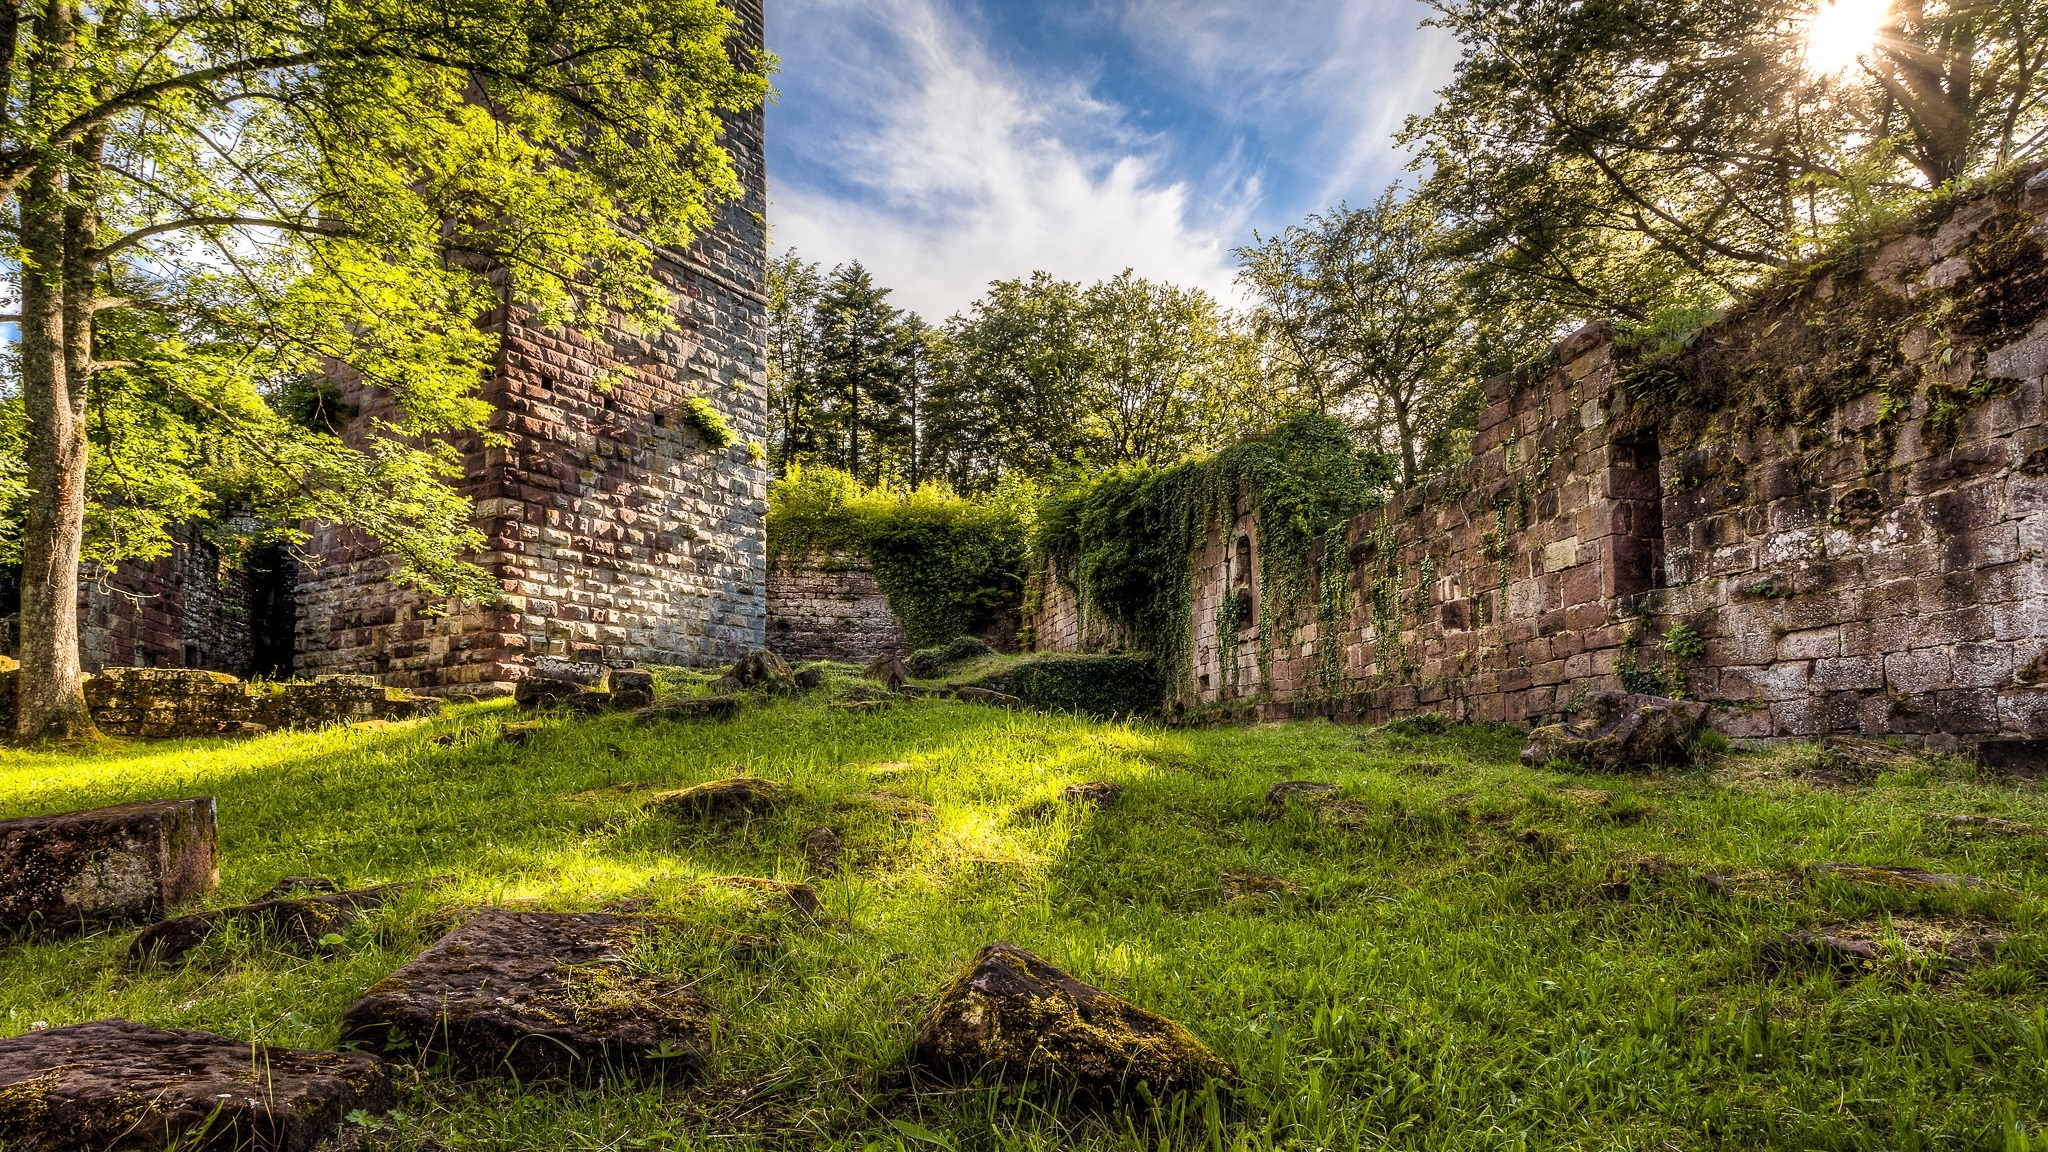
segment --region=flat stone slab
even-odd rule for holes
[[[715,695],[665,701],[632,710],[630,714],[637,720],[643,722],[665,720],[708,720],[729,718],[739,710],[740,700],[734,695]]]
[[[1297,780],[1277,783],[1270,787],[1266,794],[1266,802],[1273,808],[1285,808],[1290,801],[1298,799],[1313,804],[1335,796],[1339,786],[1326,782]]]
[[[1985,889],[1991,886],[1982,878],[1960,874],[1938,873],[1910,866],[1884,866],[1831,862],[1812,865],[1811,874],[1829,876],[1867,887],[1914,891]]]
[[[116,1019],[30,1032],[0,1041],[0,1145],[21,1152],[63,1152],[110,1149],[161,1149],[179,1140],[178,1148],[312,1152],[334,1140],[345,1117],[356,1109],[381,1113],[388,1105],[389,1089],[378,1063],[366,1054],[274,1048],[204,1032],[161,1028]]]
[[[585,1077],[616,1067],[644,1074],[701,1072],[715,1009],[681,984],[632,972],[623,961],[648,928],[644,920],[604,913],[536,913],[491,909],[478,915],[366,992],[343,1015],[343,1036],[358,1047],[404,1059],[445,1056],[465,1074],[511,1073],[522,1080]]]
[[[1142,1081],[1157,1095],[1198,1088],[1211,1081],[1234,1081],[1234,1069],[1179,1024],[1080,981],[1026,950],[1002,941],[984,948],[942,993],[915,1041],[915,1062],[929,1070],[962,1076],[1000,1076],[1005,1083],[1052,1082],[1097,1097],[1119,1096]]]
[[[262,899],[256,902],[173,918],[145,928],[130,945],[130,961],[172,963],[203,943],[213,932],[230,923],[238,923],[250,930],[269,933],[278,941],[304,952],[317,948],[328,934],[344,932],[362,911],[374,909],[403,889],[395,885],[367,889]]]
[[[0,821],[0,933],[68,934],[95,924],[156,921],[177,905],[214,889],[218,883],[217,812],[213,797],[141,802],[61,814]]]
[[[1068,802],[1106,809],[1120,800],[1125,791],[1124,786],[1113,782],[1092,781],[1067,786],[1062,791],[1062,798]]]

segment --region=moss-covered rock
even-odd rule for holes
[[[1692,758],[1692,743],[1704,728],[1707,712],[1704,704],[1652,696],[1606,691],[1591,692],[1570,721],[1535,729],[1521,756],[1522,763],[1535,768],[1557,760],[1595,769],[1618,772],[1687,764]]]
[[[1157,1096],[1235,1080],[1235,1070],[1179,1024],[1077,980],[1036,955],[1003,941],[983,948],[968,967],[944,989],[916,1039],[915,1058],[921,1068],[951,1076],[1000,1076],[1006,1084],[1029,1080],[1068,1088],[1095,1098],[1117,1097],[1143,1083]]]
[[[513,1073],[522,1079],[580,1077],[619,1067],[651,1072],[700,1072],[716,1013],[710,1003],[680,983],[642,974],[624,962],[652,925],[634,918],[604,914],[521,913],[486,910],[369,990],[343,1014],[343,1037],[375,1052],[409,1049],[447,1057],[454,1068],[470,1074]]]
[[[704,817],[731,817],[769,812],[789,801],[792,791],[789,786],[778,781],[756,777],[740,776],[706,782],[692,787],[658,794],[650,801],[650,807],[670,815]]]
[[[794,692],[800,689],[795,671],[787,661],[767,648],[759,648],[749,653],[735,664],[714,686],[717,691],[729,693],[744,690],[773,694]]]

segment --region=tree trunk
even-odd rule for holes
[[[1418,462],[1408,403],[1396,393],[1394,403],[1397,437],[1400,443],[1402,466],[1402,483],[1404,487],[1412,486],[1417,478]]]
[[[18,675],[16,733],[23,740],[86,735],[91,729],[82,691],[77,612],[86,477],[85,372],[72,373],[79,341],[89,341],[90,314],[67,324],[73,260],[67,250],[67,222],[58,163],[45,159],[27,178],[17,199],[24,264],[22,280],[21,379],[28,435],[25,456],[30,491],[24,523],[20,621],[21,668]]]

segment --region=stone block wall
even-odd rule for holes
[[[230,565],[217,549],[195,534],[182,533],[170,554],[152,562],[119,564],[109,571],[89,568],[81,573],[79,620],[81,664],[88,673],[109,667],[194,667],[246,673],[254,662],[249,569]]]
[[[1697,355],[1703,358],[1765,346],[1792,322],[1814,327],[1831,304],[1860,291],[1898,314],[1902,352],[1885,387],[1766,426],[1747,418],[1758,399],[1739,395],[1679,440],[1667,436],[1661,468],[1668,584],[1649,605],[1660,628],[1683,623],[1704,638],[1704,655],[1690,662],[1646,647],[1655,666],[1682,670],[1691,693],[1716,705],[1716,724],[1733,736],[1769,739],[1851,732],[1908,736],[1945,748],[2039,741],[2048,731],[2048,378],[2048,170],[1878,245],[1861,266],[1815,277],[1785,298],[1724,323]]]
[[[616,330],[602,344],[537,327],[515,306],[499,315],[500,362],[483,392],[495,409],[490,428],[504,443],[464,442],[466,484],[488,543],[478,560],[497,579],[503,598],[488,607],[429,602],[389,581],[389,564],[362,541],[331,528],[316,532],[298,582],[298,671],[371,673],[391,684],[435,692],[507,691],[533,657],[596,645],[612,660],[697,666],[727,661],[762,643],[766,625],[765,473],[758,446],[766,435],[765,331],[766,197],[762,115],[757,112],[729,121],[725,135],[746,191],[688,251],[659,251],[654,272],[677,297],[678,327],[653,338]],[[684,416],[693,397],[709,400],[738,440],[714,449]],[[760,0],[737,0],[744,47],[763,43]],[[367,421],[385,401],[357,386],[342,386]]]
[[[1054,564],[1048,572],[1034,573],[1028,581],[1020,616],[1019,642],[1029,638],[1031,650],[1050,652],[1123,652],[1135,646],[1129,631],[1104,613],[1094,609],[1076,589],[1075,583]],[[998,650],[1009,650],[999,644]]]
[[[1400,494],[1345,526],[1340,560],[1324,540],[1323,563],[1344,563],[1349,595],[1326,618],[1278,621],[1262,636],[1256,607],[1234,637],[1217,635],[1224,595],[1235,588],[1258,602],[1258,512],[1244,499],[1232,524],[1215,523],[1191,559],[1191,661],[1179,696],[1191,713],[1227,716],[1327,714],[1372,721],[1428,710],[1529,725],[1557,717],[1589,689],[1682,690],[1713,705],[1714,724],[1731,736],[1764,741],[1850,732],[1906,738],[2010,761],[2048,759],[2048,170],[2011,178],[1782,283],[1666,361],[1634,360],[1601,328],[1565,340],[1545,365],[1490,382],[1470,461]],[[1043,596],[1036,640],[1046,650],[1085,649],[1073,592]]]
[[[767,576],[768,646],[788,660],[831,660],[862,663],[884,652],[909,653],[909,639],[864,558],[837,553],[781,560],[769,568]]]
[[[1274,622],[1263,662],[1257,509],[1246,499],[1229,531],[1216,524],[1193,560],[1194,701],[1201,706],[1273,716],[1326,712],[1372,721],[1421,710],[1445,710],[1482,722],[1537,723],[1561,713],[1577,690],[1613,686],[1624,639],[1623,617],[1656,582],[1657,478],[1655,449],[1618,441],[1612,417],[1617,356],[1606,330],[1592,326],[1559,346],[1548,365],[1492,381],[1469,463],[1403,492],[1348,525],[1340,558],[1325,540],[1322,555],[1349,569],[1350,601],[1330,619]],[[1251,597],[1251,608],[1236,636],[1217,635],[1223,598],[1232,588]]]

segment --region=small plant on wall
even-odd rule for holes
[[[1661,636],[1664,660],[1660,662],[1652,659],[1646,663],[1643,655],[1641,634],[1632,633],[1623,641],[1621,655],[1616,664],[1615,673],[1626,692],[1689,699],[1689,686],[1685,667],[1705,655],[1705,642],[1700,633],[1688,624],[1678,622]]]
[[[709,448],[723,449],[736,442],[736,437],[721,413],[705,397],[693,396],[688,399],[678,415],[684,423],[699,433]]]
[[[1232,642],[1252,616],[1252,596],[1245,590],[1231,590],[1224,595],[1218,609],[1217,627],[1220,639],[1226,643]]]

